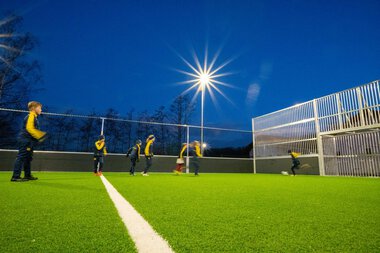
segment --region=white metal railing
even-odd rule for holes
[[[367,132],[351,133],[343,135],[331,136],[324,136],[323,144],[326,175],[355,176],[380,177],[380,130],[374,130]]]
[[[333,137],[339,134],[341,135],[351,131],[360,132],[370,131],[380,128],[380,89],[379,80],[367,84],[329,95],[261,116],[252,119],[252,125],[255,160],[257,158],[272,158],[286,155],[288,149],[310,155],[311,154],[318,155],[319,159],[320,175],[325,174],[325,162],[328,175],[336,173],[331,172],[332,164],[332,157],[336,155],[333,148],[336,144],[338,140],[331,146],[330,138],[336,138],[340,140],[349,140],[342,137]],[[357,145],[367,143],[367,144],[380,145],[378,140],[369,139],[371,135],[364,134],[354,143],[350,143]],[[353,150],[351,156],[338,157],[339,161],[354,159],[356,150]],[[365,164],[369,167],[371,171],[377,171],[372,162],[366,161]],[[350,173],[353,175],[375,175],[367,172],[360,174]],[[380,161],[373,158],[373,154],[366,156],[370,157],[375,163]],[[349,175],[343,170],[339,170],[338,174]],[[371,148],[376,154],[380,154],[379,150]],[[356,161],[351,161],[351,168]],[[362,155],[359,159],[363,159]]]
[[[315,120],[313,106],[313,100],[305,103],[300,104],[269,114],[259,117],[253,119],[253,130],[255,142],[255,153],[256,157],[271,157],[285,155],[289,149],[301,151],[307,154],[316,154],[316,137]]]
[[[321,132],[324,133],[333,133],[336,131],[346,130],[351,128],[364,129],[380,124],[380,91],[379,80],[365,85],[344,91],[317,99],[319,112],[318,119],[319,117]]]

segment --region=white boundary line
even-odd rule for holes
[[[135,243],[138,253],[174,253],[167,241],[154,231],[154,230],[149,224],[133,207],[113,186],[104,176],[100,176],[101,179],[106,189],[129,233],[132,239]]]

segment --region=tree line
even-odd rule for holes
[[[138,138],[144,142],[148,135],[153,134],[156,136],[155,153],[165,155],[176,154],[182,143],[186,141],[186,127],[144,123],[142,122],[168,123],[177,124],[189,124],[194,108],[188,96],[178,96],[168,108],[161,106],[151,114],[146,111],[137,112],[133,109],[129,110],[123,117],[116,109],[111,108],[107,109],[106,114],[100,115],[95,112],[90,113],[87,117],[81,117],[46,115],[41,114],[41,128],[51,133],[49,137],[41,147],[42,149],[51,150],[92,152],[97,137],[101,134],[102,122],[101,118],[105,118],[104,123],[104,134],[106,138],[107,150],[113,153],[125,153],[127,149],[133,145]],[[69,115],[75,112],[72,110],[69,110],[63,113]]]

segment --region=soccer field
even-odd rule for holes
[[[148,177],[137,176],[131,177],[125,173],[105,173],[105,176],[114,186],[154,228],[157,232],[165,238],[176,252],[357,252],[378,252],[380,248],[380,179],[307,176],[288,177],[279,175],[228,174],[202,174],[198,177],[191,175],[152,174]],[[35,182],[9,183],[10,173],[0,173],[0,205],[2,214],[0,220],[0,252],[135,252],[134,246],[102,184],[101,180],[90,173],[36,173],[41,179]]]
[[[11,173],[0,173],[0,252],[124,252],[135,252],[135,247],[128,234],[99,178],[95,177],[90,173],[34,173],[39,177],[38,181],[17,183],[9,182]]]

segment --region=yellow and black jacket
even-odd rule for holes
[[[192,154],[193,152],[193,156],[198,157],[202,157],[200,146],[201,145],[195,145]]]
[[[35,142],[43,140],[46,135],[46,133],[42,131],[39,130],[39,123],[37,117],[39,116],[34,112],[32,111],[24,118],[23,125],[19,135],[20,140],[24,141],[28,141]]]
[[[140,146],[141,145],[137,144],[136,145],[130,148],[127,153],[127,156],[130,156],[131,159],[137,159],[135,160],[139,161],[140,151]]]
[[[153,143],[154,139],[149,139],[151,140],[147,140],[145,150],[144,148],[144,153],[146,157],[153,157]]]
[[[292,163],[295,165],[300,165],[300,162],[298,158],[297,158],[300,154],[301,153],[291,152],[290,155],[292,159]]]
[[[104,141],[99,140],[95,142],[94,155],[94,157],[102,157],[107,154],[107,152],[106,148],[105,143]]]
[[[181,148],[180,154],[179,154],[178,158],[183,158],[184,152],[185,152],[187,148],[187,144],[185,143],[184,143]]]

